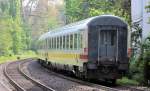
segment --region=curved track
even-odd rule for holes
[[[15,87],[17,91],[56,91],[49,87],[52,87],[44,83],[40,83],[42,82],[38,80],[42,80],[43,79],[38,79],[34,80],[36,79],[30,74],[26,73],[24,69],[22,68],[28,65],[23,65],[27,63],[28,62],[35,63],[37,63],[32,61],[36,59],[27,59],[23,61],[20,61],[12,62],[6,65],[4,69],[4,73],[5,75],[8,79],[11,84]],[[56,73],[47,69],[43,68],[45,67],[40,67],[40,68],[36,70],[32,70],[31,73],[34,71],[40,70],[42,71],[43,69],[43,74],[45,73],[49,73],[47,74],[52,75],[59,78],[65,79],[72,82],[77,83],[81,85],[89,86],[90,87],[97,88],[98,91],[100,90],[101,91],[101,90],[108,91],[143,91],[145,90],[140,90],[138,89],[125,86],[115,87],[111,87],[105,86],[98,84],[93,83],[85,81],[70,77],[62,75],[63,74]],[[32,67],[37,65],[39,64],[34,64],[36,65],[32,65]]]
[[[25,61],[15,61],[17,62],[12,62],[5,66],[4,71],[5,76],[7,77],[11,84],[15,87],[17,91],[56,91],[54,90],[53,89],[48,87],[44,85],[39,82],[38,82],[34,79],[33,79],[26,74],[22,72],[21,68],[21,64]]]

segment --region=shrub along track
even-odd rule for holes
[[[8,79],[11,84],[15,87],[17,91],[55,91],[49,87],[46,86],[42,84],[34,79],[30,78],[29,77],[27,74],[22,73],[21,68],[21,66],[20,65],[25,61],[15,61],[17,62],[12,62],[6,65],[4,69],[4,73],[5,75]]]

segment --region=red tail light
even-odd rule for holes
[[[132,52],[132,48],[128,48],[128,56],[130,59]]]

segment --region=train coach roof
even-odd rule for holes
[[[53,31],[49,31],[49,32],[42,35],[39,39],[40,40],[42,40],[48,37],[51,37],[63,35],[73,32],[77,32],[81,29],[83,29],[87,27],[87,26],[98,25],[109,25],[114,26],[127,27],[127,24],[120,18],[116,16],[110,15],[100,15],[102,16],[97,16],[89,18],[86,19],[81,21],[69,24],[60,28],[54,29]]]

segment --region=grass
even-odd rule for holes
[[[31,51],[26,51],[28,52],[25,52],[19,55],[15,55],[7,56],[0,56],[0,64],[7,62],[15,61],[19,59],[16,58],[20,57],[18,58],[22,59],[34,57],[36,57],[36,54],[35,53]]]
[[[129,86],[130,85],[135,86],[139,85],[139,82],[135,81],[136,80],[129,79],[126,77],[121,78],[123,79],[118,79],[117,82],[117,84],[124,85],[128,85]]]

